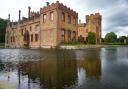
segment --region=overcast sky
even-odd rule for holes
[[[66,5],[72,9],[78,12],[79,16],[79,20],[80,19],[83,21],[81,22],[85,22],[85,15],[97,12],[101,13],[102,17],[102,36],[103,36],[107,33],[112,31],[116,33],[120,36],[123,35],[127,36],[128,34],[128,0],[59,0],[59,2],[64,3],[62,4]],[[14,20],[18,20],[18,10],[22,10],[21,11],[22,16],[26,16],[27,18],[28,12],[28,6],[31,6],[31,10],[34,11],[39,11],[40,8],[46,5],[46,2],[51,2],[49,3],[56,2],[56,0],[4,0],[1,2],[0,9],[0,18],[4,18],[4,19],[8,18],[8,14],[11,14],[11,20],[16,21]]]

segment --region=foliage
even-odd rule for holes
[[[101,38],[101,42],[104,43],[104,38]]]
[[[119,44],[120,43],[124,43],[125,45],[127,41],[127,37],[125,36],[120,36],[118,39]]]
[[[82,43],[86,43],[85,42],[84,36],[83,38],[81,34],[78,38],[78,42]]]
[[[63,42],[60,44],[65,45],[75,45],[82,44],[78,41],[72,41],[70,42]]]
[[[96,42],[96,38],[95,33],[91,32],[89,32],[88,35],[87,40],[88,44],[95,44]]]
[[[0,18],[0,43],[4,43],[5,41],[5,32],[6,30],[7,20],[3,19]]]
[[[111,33],[107,33],[104,39],[105,42],[108,43],[115,43],[117,40],[117,35],[113,32],[109,32]]]

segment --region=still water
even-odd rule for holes
[[[108,48],[98,48],[94,49],[78,50],[39,50],[19,49],[0,49],[0,86],[6,87],[9,86],[13,85],[13,88],[9,88],[12,89],[128,89],[128,47],[112,47]]]

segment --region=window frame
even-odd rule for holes
[[[61,31],[61,41],[64,42],[65,40],[65,32],[66,30],[62,28]]]
[[[35,42],[38,42],[38,34],[35,34]]]
[[[71,17],[72,16],[68,15],[68,23],[71,24]]]
[[[33,42],[33,34],[31,34],[31,42]]]
[[[50,13],[50,21],[53,21],[54,19],[54,12],[52,10]]]
[[[64,23],[65,21],[65,13],[63,11],[61,15],[61,19]]]
[[[43,22],[45,23],[47,19],[47,14],[43,14]]]
[[[73,17],[73,24],[76,25],[76,19],[77,18]]]

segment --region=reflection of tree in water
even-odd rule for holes
[[[43,88],[50,89],[65,89],[65,87],[68,87],[74,85],[77,80],[77,61],[74,59],[73,59],[75,55],[73,54],[75,53],[68,51],[59,50],[55,51],[47,51],[42,54],[46,54],[46,57],[38,61],[32,62],[20,63],[19,72],[23,75],[28,75],[29,81],[29,83],[31,79],[33,82],[37,80],[35,79],[39,79],[39,80]]]
[[[2,62],[0,59],[0,71],[5,71],[9,72],[15,70],[16,68],[16,64],[11,62]]]
[[[4,68],[4,65],[0,59],[0,70],[1,72]]]
[[[86,77],[88,78],[92,78],[99,79],[101,75],[101,65],[100,54],[100,50],[98,49],[92,49],[94,50],[89,50],[88,52],[88,50],[83,52],[88,53],[88,54],[83,55],[79,61],[78,59],[78,64],[81,69],[81,67],[84,68],[86,71]]]

